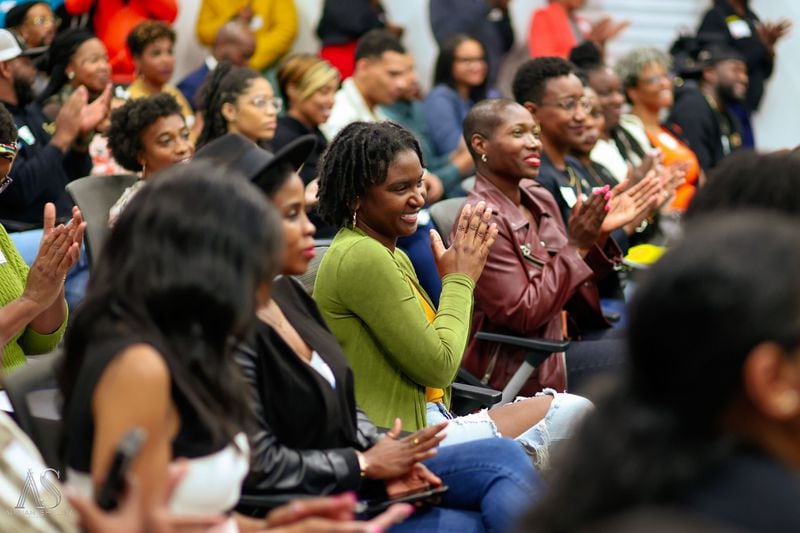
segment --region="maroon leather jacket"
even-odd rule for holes
[[[612,271],[614,263],[621,259],[621,251],[611,237],[603,249],[595,245],[583,259],[573,247],[567,246],[568,238],[555,201],[549,192],[532,180],[521,180],[520,185],[522,202],[538,221],[538,228],[533,227],[512,201],[484,177],[477,174],[474,189],[468,194],[467,203],[474,204],[483,199],[492,208],[499,233],[491,250],[484,270],[476,286],[471,338],[461,365],[494,388],[502,389],[525,358],[522,350],[474,339],[476,330],[561,340],[562,336],[561,309],[567,309],[572,329],[583,330],[610,327],[602,315],[596,281]],[[539,366],[520,393],[530,395],[547,386],[563,391],[566,387],[566,371],[564,357],[552,356]]]

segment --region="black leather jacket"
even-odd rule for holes
[[[255,339],[237,349],[236,358],[246,380],[256,417],[256,430],[251,436],[252,455],[250,472],[243,486],[245,494],[276,494],[287,493],[325,495],[351,490],[373,492],[372,483],[363,486],[355,450],[367,450],[379,440],[378,430],[355,403],[352,374],[337,342],[325,326],[313,302],[294,279],[279,278],[273,289],[273,296],[292,325],[330,367],[336,379],[336,387],[332,388],[318,373],[294,354],[266,324],[259,322]]]

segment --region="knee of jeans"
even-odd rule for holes
[[[557,393],[554,398],[549,410],[545,418],[548,428],[548,432],[552,441],[564,440],[572,437],[577,427],[583,420],[594,408],[593,403],[585,397],[567,393]]]

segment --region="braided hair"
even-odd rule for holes
[[[234,66],[227,62],[222,62],[211,72],[199,90],[196,99],[197,108],[203,112],[203,127],[196,143],[198,149],[213,140],[227,133],[228,129],[227,121],[222,113],[222,108],[225,103],[235,103],[236,99],[250,87],[252,80],[257,78],[261,75],[251,68]]]
[[[356,201],[365,196],[369,188],[386,180],[389,167],[400,152],[408,150],[414,151],[423,164],[422,151],[417,140],[411,132],[396,123],[387,121],[378,123],[358,122],[351,123],[337,134],[322,156],[319,167],[319,212],[323,219],[330,224],[341,227],[351,220]]]

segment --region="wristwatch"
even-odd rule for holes
[[[358,450],[355,451],[359,465],[360,473],[361,477],[366,477],[366,472],[369,466],[369,464],[366,458],[362,452]]]

